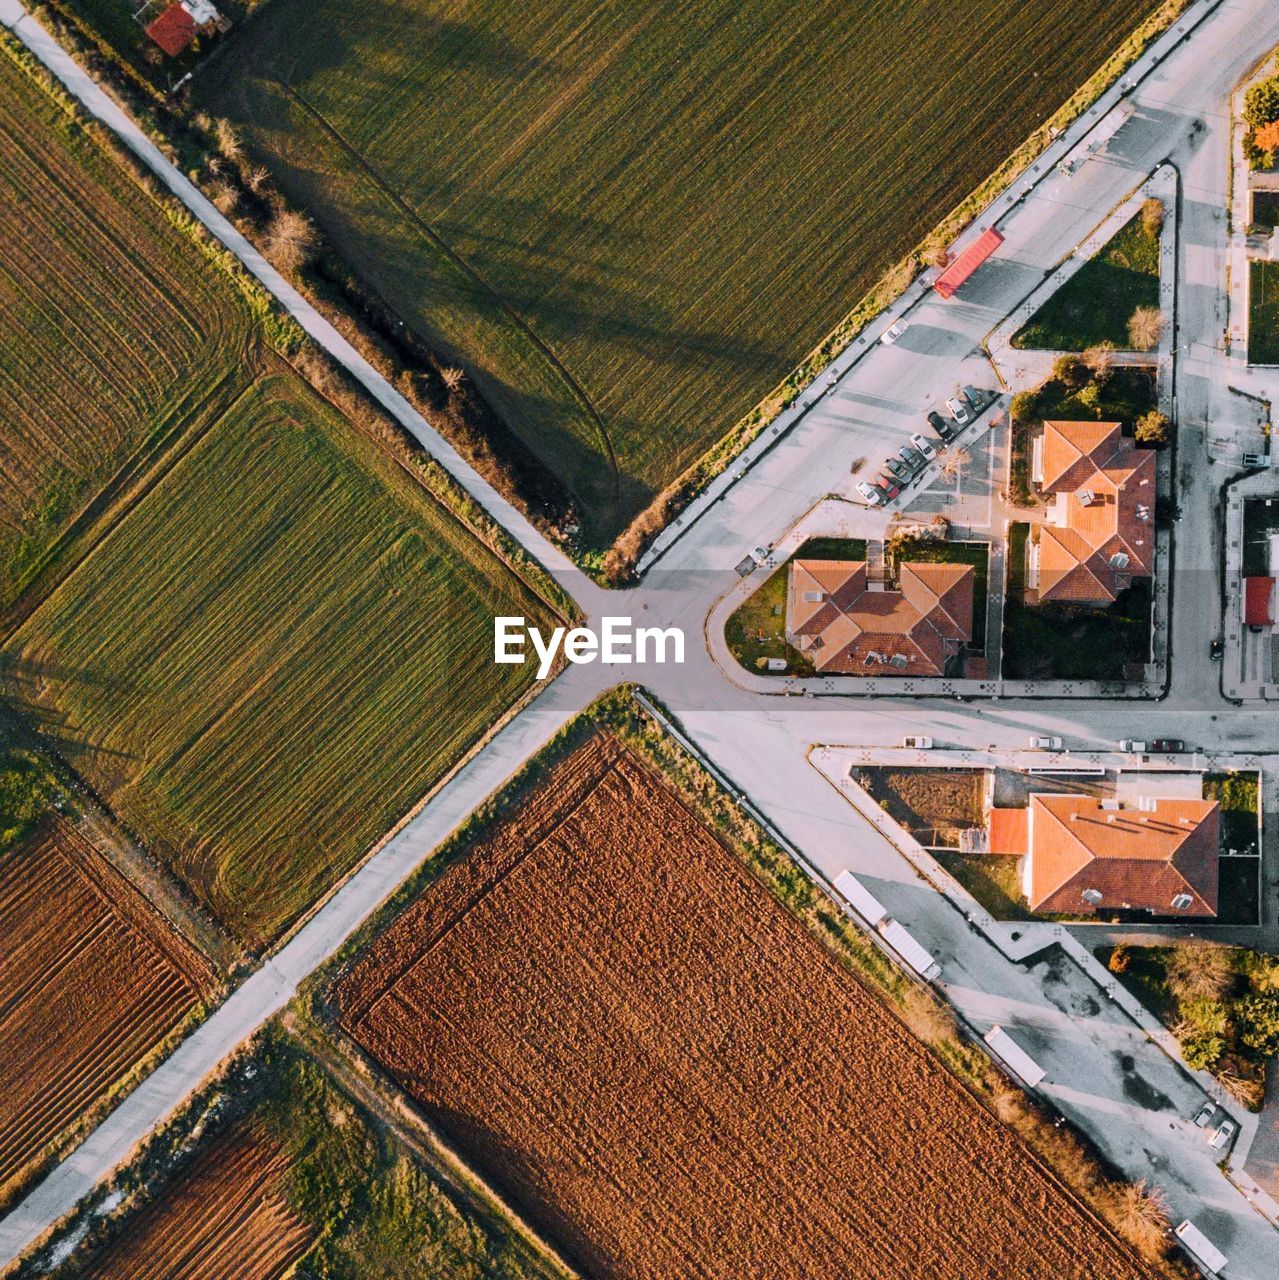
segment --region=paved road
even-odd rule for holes
[[[1224,103],[1233,81],[1262,48],[1279,40],[1279,8],[1262,0],[1227,1],[1132,94],[1137,110],[1106,151],[1068,178],[1052,173],[1000,223],[1007,240],[993,262],[951,303],[927,294],[914,308],[908,334],[894,347],[874,347],[837,388],[676,543],[639,588],[610,595],[598,590],[480,478],[219,215],[29,18],[17,22],[16,32],[88,107],[114,129],[334,357],[346,365],[455,477],[569,588],[590,615],[630,613],[644,622],[682,624],[691,642],[685,666],[613,672],[597,667],[573,667],[502,731],[283,948],[106,1119],[0,1226],[0,1266],[94,1186],[228,1054],[289,999],[301,979],[323,962],[455,825],[617,675],[640,675],[677,715],[694,741],[816,865],[828,872],[851,865],[944,960],[946,993],[976,1025],[1013,1021],[1046,1064],[1055,1099],[1130,1177],[1152,1176],[1232,1254],[1231,1276],[1251,1280],[1271,1278],[1279,1239],[1220,1174],[1183,1122],[1199,1087],[1117,1013],[1067,964],[1014,965],[965,921],[807,761],[812,743],[894,746],[906,732],[924,732],[954,746],[1020,750],[1031,732],[1058,733],[1076,748],[1108,749],[1124,735],[1174,736],[1235,755],[1279,749],[1279,736],[1266,712],[1221,701],[1205,648],[1220,622],[1208,593],[1178,589],[1174,601],[1174,664],[1187,655],[1167,702],[1141,705],[1061,700],[1006,700],[974,704],[886,697],[869,702],[765,698],[726,680],[698,639],[712,604],[736,581],[733,568],[748,547],[778,539],[821,498],[851,492],[854,463],[869,466],[918,426],[925,412],[961,384],[991,385],[992,373],[979,347],[984,335],[1160,161],[1171,159],[1184,178],[1179,397],[1191,423],[1223,413],[1223,385],[1235,372],[1216,341],[1224,226],[1213,213],[1225,203]],[[1192,426],[1182,444],[1184,526],[1196,536],[1178,539],[1178,561],[1203,574],[1216,562],[1207,531],[1214,486],[1203,480]],[[15,23],[14,0],[0,0],[0,21]]]

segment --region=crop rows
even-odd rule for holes
[[[863,1278],[1122,1280],[1144,1274],[1122,1248],[836,959],[746,873],[649,768],[607,739],[597,739],[561,765],[520,812],[404,912],[336,986],[342,1024],[401,1085],[453,1147],[516,1205],[587,1274],[621,1277],[854,1275]]]
[[[125,821],[220,920],[252,946],[267,944],[425,793],[530,681],[531,668],[492,663],[492,617],[497,614],[544,615],[543,606],[418,485],[288,373],[263,377],[176,465],[40,608],[17,635],[13,652],[30,694],[56,712],[65,729],[68,758]]]
[[[247,1123],[230,1128],[202,1147],[198,1158],[165,1188],[163,1195],[136,1215],[129,1227],[77,1274],[89,1280],[259,1280],[281,1280],[310,1246],[315,1231],[289,1208],[284,1185],[289,1160],[279,1144],[259,1128]]]
[[[140,895],[69,825],[59,819],[42,828],[30,841],[0,856],[0,1071],[0,1188],[20,1171],[186,1015],[212,980],[204,961],[159,918]]]
[[[603,6],[590,0],[480,1],[461,9],[435,0],[275,0],[240,31],[238,48],[199,86],[208,105],[244,124],[290,194],[317,217],[346,258],[432,343],[471,370],[483,394],[584,502],[590,538],[611,537],[633,512],[765,396],[869,288],[1072,93],[1154,3],[1125,0],[974,0],[947,22],[924,0],[870,6],[813,0],[779,9],[767,0]]]
[[[211,276],[207,264],[124,172],[72,123],[5,51],[0,51],[0,226],[4,226],[4,253],[0,257],[0,523],[0,605],[13,596],[50,545],[84,505],[137,451],[183,421],[242,359],[248,330],[243,305]]]

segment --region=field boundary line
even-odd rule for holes
[[[607,454],[612,475],[615,505],[620,499],[620,473],[614,448],[606,424],[583,387],[546,341],[539,336],[529,323],[514,307],[466,258],[451,247],[444,239],[382,176],[366,157],[330,122],[293,87],[278,79],[272,79],[272,83],[316,122],[349,156],[370,179],[378,189],[442,255],[488,294],[560,377],[592,420]]]
[[[280,1015],[280,1024],[330,1076],[335,1084],[349,1095],[376,1120],[385,1125],[408,1150],[409,1154],[445,1183],[450,1193],[479,1200],[478,1209],[496,1209],[524,1238],[572,1280],[584,1280],[581,1274],[487,1181],[442,1139],[399,1086],[355,1043],[336,1021],[325,1017],[323,1027],[318,1026],[314,1014],[300,1013],[290,1006]]]

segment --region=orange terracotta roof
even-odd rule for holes
[[[947,657],[970,637],[975,573],[971,565],[907,563],[899,566],[900,591],[871,591],[865,562],[797,560],[789,568],[786,630],[789,641],[810,656],[819,671],[866,675],[935,676],[943,675]]]
[[[1011,854],[1022,855],[1029,851],[1029,808],[1017,808],[992,808],[989,812],[988,839],[988,849],[991,854]]]
[[[1215,801],[1157,798],[1151,808],[1103,809],[1097,797],[1072,794],[1032,795],[1030,805],[1030,905],[1033,910],[1076,913],[1119,908],[1147,909],[1162,915],[1214,916],[1217,910],[1219,809]],[[1175,909],[1172,904],[1178,893],[1191,896],[1190,906]],[[1082,897],[1086,889],[1101,894],[1096,903]]]
[[[1049,420],[1044,422],[1042,454],[1043,476],[1041,487],[1047,492],[1078,489],[1113,453],[1123,433],[1119,422],[1102,422]]]
[[[197,33],[197,25],[190,13],[176,0],[145,28],[147,35],[168,55],[177,56],[186,50],[193,41]]]
[[[1037,586],[1040,601],[1062,600],[1083,603],[1106,603],[1116,598],[1134,576],[1149,576],[1153,570],[1154,551],[1155,457],[1153,451],[1139,449],[1121,435],[1119,424],[1051,421],[1044,424],[1042,491],[1057,494],[1058,523],[1040,527]]]

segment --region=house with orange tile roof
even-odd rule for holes
[[[786,630],[788,642],[811,658],[818,672],[883,676],[942,676],[949,660],[971,639],[975,576],[973,565],[912,562],[899,565],[896,591],[870,579],[866,561],[802,560],[791,561],[788,580]]]
[[[1139,576],[1151,576],[1154,568],[1156,464],[1154,451],[1137,448],[1116,422],[1046,421],[1033,449],[1032,477],[1042,492],[1054,498],[1048,516],[1029,548],[1028,582],[1040,602],[1062,602],[1089,605],[1108,605]]]
[[[1219,805],[1212,800],[1153,797],[1139,799],[1135,807],[1087,794],[1033,794],[1026,809],[990,809],[988,845],[990,853],[1022,854],[1022,888],[1031,910],[1053,913],[1086,914],[1110,910],[1145,910],[1161,916],[1214,917],[1218,906]]]

